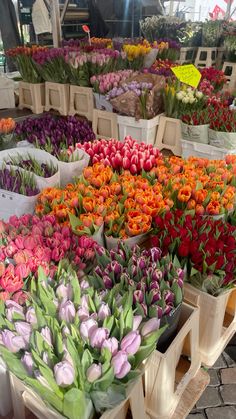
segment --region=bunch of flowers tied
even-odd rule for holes
[[[48,163],[40,163],[32,156],[31,156],[29,152],[25,157],[19,154],[14,157],[12,156],[7,156],[9,157],[4,159],[5,164],[19,167],[25,170],[33,173],[38,176],[46,178],[48,178],[52,176],[58,171],[58,167],[54,166],[52,162]]]
[[[201,91],[192,88],[185,85],[181,86],[179,82],[171,82],[166,85],[163,93],[164,101],[165,114],[169,117],[178,118],[182,116],[182,115],[191,111],[201,110],[204,106],[206,102],[206,99]]]
[[[97,245],[90,237],[79,237],[73,234],[69,228],[58,224],[54,216],[44,216],[40,219],[34,215],[24,215],[20,217],[12,216],[7,223],[1,222],[0,227],[0,300],[5,300],[11,298],[15,301],[23,301],[27,297],[24,293],[28,288],[28,283],[36,272],[39,266],[43,267],[45,273],[53,278],[60,260],[66,257],[72,262],[80,277],[82,271],[87,270],[91,267]]]
[[[177,256],[181,263],[182,268],[187,268],[189,282],[196,287],[213,295],[218,295],[235,284],[236,232],[236,228],[221,220],[215,220],[195,215],[194,217],[183,213],[182,211],[177,210],[166,214],[162,217],[158,216],[154,219],[154,231],[157,235],[152,238],[152,246],[160,246],[164,255],[170,253]]]
[[[159,248],[153,247],[148,250],[141,250],[139,246],[135,246],[131,249],[121,242],[118,245],[117,249],[108,251],[103,248],[99,248],[96,254],[97,264],[93,271],[93,275],[89,277],[90,284],[98,290],[114,289],[119,283],[121,292],[132,291],[132,304],[136,314],[142,317],[147,317],[157,319],[161,319],[167,315],[182,302],[182,292],[184,272],[181,268],[177,258],[171,259],[169,255],[162,257],[162,253]]]
[[[2,164],[0,171],[0,189],[9,191],[29,197],[34,196],[39,194],[39,189],[36,183],[36,179],[33,173],[17,169],[8,165]]]
[[[31,47],[19,47],[11,49],[7,51],[7,55],[12,58],[16,60],[17,65],[23,81],[30,83],[40,83],[43,79],[40,73],[39,68],[33,58],[34,54],[43,54],[47,52],[47,47],[37,46],[39,45],[34,45]]]
[[[119,86],[119,84],[123,82],[130,77],[134,76],[138,73],[136,73],[131,70],[121,70],[116,72],[104,74],[96,76],[92,76],[90,80],[91,84],[93,88],[96,93],[105,94],[107,93],[114,88]]]
[[[32,387],[41,397],[46,402],[69,419],[90,419],[94,407],[98,413],[113,407],[125,398],[127,384],[139,376],[142,361],[148,357],[156,347],[156,342],[164,330],[157,319],[143,320],[133,314],[131,293],[126,293],[120,298],[119,290],[114,289],[105,293],[96,292],[85,280],[79,285],[76,273],[68,266],[61,265],[54,282],[39,269],[37,282],[31,282],[31,298],[25,309],[10,300],[0,305],[0,351],[10,370],[28,386]]]

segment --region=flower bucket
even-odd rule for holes
[[[20,83],[19,81],[19,109],[23,109],[25,108],[30,109],[33,113],[38,114],[42,113],[44,111],[45,101],[45,84],[43,83],[34,84],[21,81]]]
[[[71,161],[70,162],[58,161],[59,168],[60,174],[60,182],[61,186],[64,186],[72,182],[74,177],[79,177],[82,173],[84,168],[88,166],[90,158],[90,157],[87,153],[82,150],[78,149],[76,149],[72,154],[70,157]],[[79,159],[77,161],[73,161],[74,156]]]
[[[149,233],[146,233],[142,234],[132,237],[123,240],[119,238],[115,238],[111,236],[106,236],[105,234],[105,239],[106,247],[108,250],[115,249],[120,241],[122,241],[127,245],[130,247],[132,247],[135,245],[139,245],[147,240]]]
[[[123,141],[126,136],[130,136],[139,142],[143,142],[147,144],[154,144],[157,132],[159,122],[160,118],[160,114],[151,119],[147,120],[141,119],[137,121],[134,117],[127,116],[117,115],[118,126],[119,132],[119,141]]]
[[[77,114],[85,117],[90,121],[94,120],[93,119],[93,110],[94,106],[93,93],[92,88],[72,85],[70,85],[70,92],[69,111],[69,115],[73,115]]]
[[[104,110],[109,112],[113,112],[113,107],[110,102],[106,100],[106,96],[98,93],[93,93],[95,102],[95,108],[100,110]]]
[[[194,156],[202,158],[206,158],[216,160],[224,160],[226,155],[229,154],[236,154],[236,149],[234,150],[229,150],[222,148],[215,147],[211,145],[207,144],[204,144],[196,142],[184,140],[182,138],[181,142],[182,148],[182,156],[183,158],[187,158],[193,156]]]
[[[69,85],[67,84],[55,83],[50,82],[46,82],[45,85],[45,111],[47,111],[54,110],[59,112],[60,114],[65,116],[68,115],[69,101]]]
[[[182,151],[181,144],[181,121],[178,119],[167,117],[164,115],[160,115],[160,119],[156,137],[154,146],[155,145],[160,151],[164,149],[171,150],[173,154],[178,155],[176,156],[181,156]]]
[[[181,309],[182,303],[181,303],[176,307],[167,315],[161,318],[160,328],[168,324],[168,327],[160,337],[158,341],[157,348],[158,351],[164,352],[172,341],[177,329],[181,313]]]
[[[50,187],[60,186],[60,177],[58,161],[55,157],[45,151],[33,148],[27,147],[25,148],[16,148],[8,150],[0,151],[0,161],[6,160],[8,158],[20,156],[27,158],[28,154],[29,155],[40,163],[48,163],[48,164],[52,163],[54,167],[58,168],[57,172],[53,176],[46,178],[34,174],[37,184],[40,190],[45,188]],[[10,166],[16,168],[16,166]],[[21,170],[26,170],[25,168]]]
[[[209,141],[210,145],[217,147],[226,149],[231,150],[235,150],[236,148],[236,132],[220,132],[209,129]]]
[[[201,125],[197,125],[195,126],[186,124],[182,122],[181,124],[182,136],[184,140],[196,142],[204,144],[208,144],[209,143],[208,136],[208,132],[209,124]]]

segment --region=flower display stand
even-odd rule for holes
[[[60,114],[65,116],[68,115],[69,99],[69,85],[67,84],[63,84],[50,82],[46,82],[45,85],[45,111],[50,111],[51,109],[59,112]]]
[[[182,47],[180,50],[180,57],[178,61],[177,61],[179,65],[188,64],[186,63],[190,64],[194,62],[196,54],[197,48],[195,47]]]
[[[199,307],[200,311],[199,338],[199,350],[202,364],[211,367],[216,361],[236,331],[236,288],[215,297],[202,291],[197,289],[189,284],[185,284],[184,289],[184,300]]]
[[[182,151],[181,146],[181,123],[180,119],[170,118],[163,115],[160,115],[159,125],[157,131],[157,133],[154,145],[160,150],[165,149],[172,151],[172,153],[176,155],[181,156]]]
[[[19,109],[23,109],[26,108],[31,110],[34,114],[38,114],[43,113],[45,104],[45,84],[43,83],[35,84],[24,82],[20,81],[22,82],[19,82]]]
[[[123,116],[121,115],[117,115],[118,126],[119,130],[119,141],[123,141],[125,137],[129,135],[136,140],[140,142],[143,142],[147,144],[154,144],[157,132],[157,130],[160,118],[160,115],[158,115],[153,118],[149,120],[141,119],[137,121],[134,117]]]
[[[230,62],[224,62],[222,70],[223,71],[225,76],[227,79],[227,83],[225,86],[226,90],[228,90],[234,92],[234,91],[236,88],[236,63]]]
[[[93,122],[92,127],[97,139],[103,138],[106,139],[115,138],[113,139],[118,139],[118,129],[117,118],[117,114],[110,112],[94,109],[93,112]]]
[[[92,88],[70,85],[70,90],[69,111],[69,115],[73,115],[78,114],[78,115],[86,117],[89,121],[92,121],[93,117],[94,101],[93,92]]]
[[[191,306],[183,302],[176,336],[165,352],[156,351],[152,354],[145,370],[145,395],[147,411],[151,419],[166,418],[171,418],[181,400],[182,395],[191,381],[196,375],[200,369],[199,342],[199,309]]]
[[[25,407],[39,419],[65,419],[65,417],[53,409],[48,407],[36,393],[31,389],[25,386],[24,383],[17,378],[12,374],[10,374],[12,398],[13,409],[14,415],[14,419],[26,419]],[[128,410],[130,409],[133,419],[149,419],[149,418],[145,411],[145,404],[143,391],[142,376],[129,388],[127,398],[113,409],[107,411],[101,415],[100,419],[126,419]],[[85,419],[92,419],[93,415],[93,410],[90,408],[88,413]]]
[[[225,48],[223,47],[218,47],[217,50],[216,67],[219,69],[221,69],[223,64],[225,60]]]
[[[217,52],[217,48],[203,47],[199,47],[197,51],[197,53],[195,61],[195,66],[198,67],[208,67],[215,66],[216,64]]]

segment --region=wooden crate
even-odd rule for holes
[[[21,81],[20,83],[19,81],[19,109],[23,109],[25,108],[29,109],[35,114],[39,114],[43,113],[45,104],[45,84],[43,83],[34,84]]]
[[[50,82],[46,82],[45,85],[45,111],[50,111],[51,109],[57,111],[62,115],[64,116],[68,115],[69,101],[69,85],[67,84],[63,84]]]
[[[224,87],[224,90],[232,92],[234,92],[236,88],[236,63],[233,63],[225,61],[223,65],[222,71],[223,71],[227,80],[227,82]]]
[[[164,353],[157,351],[153,353],[145,370],[145,377],[144,382],[145,392],[145,396],[147,411],[151,419],[165,419],[169,418],[173,415],[184,392],[191,381],[196,375],[200,368],[199,345],[199,309],[191,306],[189,304],[183,303],[181,311],[180,319],[176,336],[170,345]]]
[[[10,375],[13,409],[14,415],[14,419],[25,419],[29,416],[26,413],[26,409],[35,415],[38,419],[65,419],[65,417],[57,412],[53,409],[48,408],[38,395],[31,389],[25,386],[23,382],[22,382],[12,374]],[[129,409],[132,415],[132,419],[149,419],[145,412],[145,406],[143,389],[142,378],[141,376],[128,390],[128,395],[126,399],[116,407],[103,413],[100,419],[126,419]]]
[[[97,139],[108,139],[113,138],[118,139],[118,130],[117,115],[114,113],[101,110],[94,109],[93,112],[93,122],[92,127]]]
[[[78,115],[86,117],[89,121],[93,120],[94,98],[93,93],[93,89],[88,87],[85,87],[70,85],[70,92],[69,111],[69,115],[73,115],[78,114]]]
[[[202,364],[203,364],[209,367],[214,364],[236,331],[236,288],[216,297],[210,295],[197,289],[189,284],[185,284],[184,289],[184,300],[200,308],[199,339],[199,350]]]
[[[181,140],[181,123],[180,119],[170,118],[163,115],[160,115],[159,124],[154,145],[156,147],[160,150],[166,149],[172,151],[172,153],[180,157],[182,153]]]
[[[217,53],[217,49],[215,46],[214,48],[208,47],[199,47],[197,53],[197,55],[195,61],[195,66],[198,67],[209,67],[214,66],[216,65]]]

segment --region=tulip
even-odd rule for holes
[[[59,319],[68,323],[72,323],[74,320],[76,313],[76,311],[74,305],[71,301],[66,301],[60,305],[59,312]]]
[[[116,378],[121,379],[125,377],[129,372],[131,368],[131,364],[128,362],[128,358],[126,353],[122,351],[119,351],[112,359],[111,363],[114,369],[114,373]]]
[[[113,287],[113,283],[111,279],[108,275],[104,275],[103,277],[103,281],[106,288],[107,289],[111,289]]]
[[[54,371],[55,379],[57,383],[60,387],[67,387],[73,384],[75,377],[75,373],[74,369],[72,365],[66,361],[61,361],[63,362],[60,362],[54,366]]]
[[[41,371],[37,370],[33,372],[35,373],[34,374],[35,378],[39,381],[39,383],[50,391],[52,392],[53,391],[51,387],[49,386],[48,382],[43,376],[40,372]]]
[[[152,296],[151,304],[153,304],[160,300],[161,299],[161,295],[160,291],[156,289],[152,289],[150,293],[151,298]]]
[[[34,365],[33,358],[30,352],[24,352],[26,353],[22,356],[21,361],[23,365],[27,371],[30,376],[34,375],[33,374]]]
[[[122,339],[121,344],[121,350],[125,352],[129,355],[134,355],[138,350],[141,344],[141,337],[138,331],[131,331]]]
[[[26,344],[29,344],[30,336],[31,336],[32,328],[30,324],[26,322],[20,321],[16,321],[14,325],[17,332],[20,336],[22,336]]]
[[[51,368],[52,366],[52,362],[50,358],[49,357],[48,352],[44,351],[42,356],[43,362]]]
[[[22,336],[18,336],[11,331],[9,330],[3,330],[1,334],[2,338],[2,342],[3,344],[10,352],[15,353],[19,352],[22,349],[26,349],[26,345],[24,340]]]
[[[78,309],[77,314],[81,322],[82,322],[88,319],[89,317],[89,313],[88,309],[81,306]]]
[[[17,303],[11,300],[7,300],[5,303],[6,309],[6,317],[8,321],[12,321],[14,316],[14,314],[16,314],[22,318],[23,321],[25,317],[23,312],[23,308]]]
[[[165,302],[168,304],[172,304],[174,302],[175,298],[174,293],[169,290],[165,290],[163,293],[163,297]]]
[[[137,262],[137,267],[141,270],[145,269],[147,267],[146,265],[146,261],[145,257],[140,257]]]
[[[41,329],[41,334],[46,343],[50,346],[52,346],[52,337],[50,329],[47,326]]]
[[[90,285],[88,281],[84,280],[83,279],[80,283],[81,290],[84,290],[90,287]]]
[[[64,284],[62,284],[57,287],[56,294],[58,298],[64,301],[70,300],[72,297],[72,290],[70,285],[69,283],[66,287]]]
[[[140,323],[141,325],[142,320],[142,316],[141,315],[137,315],[133,317],[133,331],[136,331],[139,327]]]
[[[97,329],[98,328],[98,324],[97,323],[94,319],[90,318],[87,320],[82,322],[80,326],[80,332],[82,339],[87,340],[93,331]]]
[[[102,368],[101,364],[97,364],[93,363],[87,370],[86,375],[88,382],[92,383],[99,379],[101,377],[102,373]]]
[[[106,348],[110,351],[113,356],[118,352],[118,340],[114,337],[107,339],[103,341],[102,346],[102,348]]]
[[[153,319],[148,320],[144,325],[141,330],[141,335],[144,337],[148,336],[151,333],[159,329],[160,325],[160,320],[156,318],[151,318]]]
[[[133,302],[136,303],[137,303],[137,302],[141,304],[141,302],[142,304],[144,300],[144,296],[142,291],[140,290],[136,290],[135,292],[134,290],[133,297]]]
[[[152,281],[160,282],[163,277],[163,273],[160,269],[156,269],[152,272],[151,279],[152,277]]]
[[[36,315],[35,310],[33,307],[29,307],[26,313],[26,321],[31,324],[37,324],[37,319]]]
[[[109,306],[105,303],[103,301],[99,309],[98,314],[98,319],[103,321],[106,318],[111,315],[111,312]]]
[[[168,315],[171,311],[173,308],[173,307],[174,306],[170,305],[167,304],[164,310],[164,315]]]
[[[109,266],[112,272],[114,272],[117,276],[121,274],[122,270],[122,266],[116,261],[112,261]]]
[[[106,329],[102,327],[101,328],[97,328],[91,331],[89,334],[90,345],[94,348],[101,348],[103,343],[105,339],[107,339],[109,335],[109,331]]]

